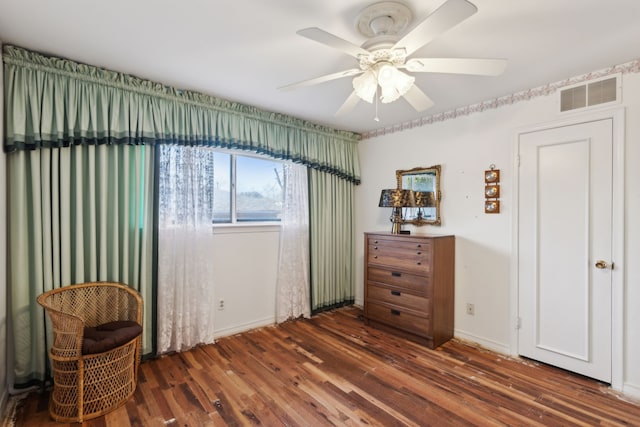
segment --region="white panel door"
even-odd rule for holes
[[[521,355],[607,382],[611,382],[612,322],[612,198],[613,124],[611,118],[528,133],[519,135],[519,196],[518,291],[520,324],[518,348]]]

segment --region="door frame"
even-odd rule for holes
[[[615,264],[612,274],[612,322],[611,389],[622,391],[624,384],[624,327],[625,311],[624,300],[625,278],[624,223],[625,217],[624,208],[625,190],[624,186],[625,168],[624,148],[625,144],[625,107],[614,107],[575,115],[555,121],[535,124],[516,129],[514,133],[514,141],[512,146],[514,171],[513,177],[512,224],[512,247],[510,263],[510,317],[511,321],[510,346],[512,356],[519,356],[518,328],[519,324],[519,309],[518,305],[519,277],[518,253],[519,241],[519,185],[520,181],[519,162],[519,145],[520,135],[560,127],[607,119],[612,119],[612,142],[613,146],[612,183],[612,260]]]

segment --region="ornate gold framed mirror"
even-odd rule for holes
[[[436,165],[428,167],[418,167],[407,170],[396,170],[397,188],[413,190],[415,195],[415,207],[405,207],[403,223],[419,226],[426,225],[441,225],[440,205],[441,199],[440,183],[441,165]]]

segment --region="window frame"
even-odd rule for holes
[[[246,220],[238,221],[237,216],[237,157],[247,157],[283,164],[287,161],[278,159],[251,152],[246,152],[238,150],[224,149],[215,148],[213,153],[223,153],[229,155],[230,166],[229,168],[230,214],[230,220],[223,222],[216,222],[212,220],[212,224],[214,228],[231,228],[235,227],[242,228],[249,228],[253,227],[266,228],[270,227],[279,229],[281,227],[282,219],[272,220]]]

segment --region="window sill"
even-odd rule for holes
[[[246,233],[280,232],[281,227],[281,223],[265,222],[252,222],[250,223],[229,223],[215,224],[212,226],[213,234],[223,234]]]

